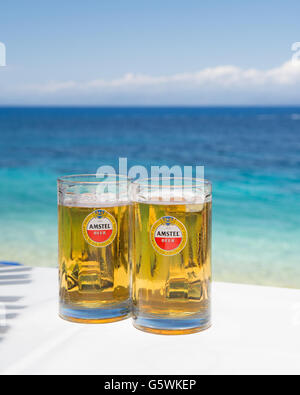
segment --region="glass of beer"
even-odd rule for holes
[[[131,206],[128,194],[129,181],[126,177],[115,175],[102,177],[95,175],[76,175],[59,178],[58,183],[58,212],[59,258],[60,300],[60,316],[69,321],[81,323],[109,323],[127,318],[131,313],[130,290],[130,255],[129,247]]]
[[[132,196],[135,227],[133,241],[133,288],[132,293],[134,326],[138,329],[151,333],[171,335],[195,333],[208,328],[211,324],[211,285],[212,277],[211,262],[212,190],[211,183],[206,180],[178,178],[154,178],[137,181],[132,184]]]

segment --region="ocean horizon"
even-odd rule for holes
[[[57,266],[57,215],[56,178],[66,174],[95,173],[100,165],[110,165],[118,169],[119,157],[128,157],[128,166],[143,165],[148,168],[153,165],[205,166],[205,177],[213,182],[213,259],[214,279],[220,281],[300,288],[300,106],[267,107],[175,106],[170,107],[132,106],[125,107],[39,106],[32,107],[16,106],[0,107],[0,177],[1,181],[0,206],[0,261],[18,262],[25,265],[51,267]]]

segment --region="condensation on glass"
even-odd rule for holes
[[[107,323],[127,318],[130,314],[130,218],[132,209],[128,194],[128,181],[126,177],[118,176],[77,175],[63,177],[58,180],[58,217],[59,251],[60,310],[60,315],[63,319],[83,323]]]
[[[211,258],[212,198],[211,182],[197,179],[159,179],[141,180],[132,184],[131,192],[134,214],[133,261],[133,317],[135,327],[144,331],[161,334],[182,334],[198,332],[211,326],[211,283],[212,279]]]

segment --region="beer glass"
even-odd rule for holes
[[[132,293],[134,326],[138,329],[152,333],[161,334],[186,334],[198,332],[211,326],[211,248],[212,190],[210,182],[197,179],[163,178],[141,180],[132,184],[131,193],[133,204],[135,226],[133,244],[133,288]]]
[[[105,323],[112,322],[127,318],[130,313],[130,270],[129,251],[130,219],[131,207],[128,197],[128,178],[116,175],[101,177],[94,175],[76,175],[59,178],[58,183],[58,212],[59,258],[60,300],[60,316],[64,319],[75,322],[84,323]]]

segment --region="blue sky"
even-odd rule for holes
[[[217,0],[202,1],[196,0],[151,0],[116,0],[56,1],[46,2],[39,0],[0,0],[0,39],[7,47],[7,67],[0,69],[0,104],[257,104],[300,104],[300,68],[282,67],[292,57],[291,44],[300,41],[300,0]],[[249,70],[254,70],[257,74],[249,74]]]

